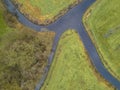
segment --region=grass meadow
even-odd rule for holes
[[[113,88],[108,87],[101,78],[100,76],[98,80],[97,73],[96,75],[93,69],[92,70],[92,65],[90,63],[89,58],[87,54],[83,45],[83,44],[79,38],[78,34],[73,30],[68,30],[62,35],[58,44],[57,50],[53,61],[52,65],[48,74],[48,76],[41,90],[113,90]]]
[[[6,32],[7,30],[7,28],[9,28],[6,24],[5,20],[4,19],[4,9],[2,4],[0,2],[0,36]]]
[[[63,12],[63,15],[65,11],[62,11],[65,9],[70,5],[74,3],[76,3],[81,0],[12,0],[18,4],[19,5],[17,5],[21,12],[25,14],[29,19],[34,21],[37,22],[41,21],[42,22],[52,21],[55,16],[57,16],[61,11],[61,15]]]
[[[87,19],[85,16],[84,20],[87,26],[88,30],[88,31],[90,35],[93,40],[94,44],[95,43],[98,50],[99,54],[100,55],[102,59],[104,64],[109,71],[117,78],[120,80],[120,17],[119,19],[120,13],[120,9],[119,11],[120,5],[120,0],[97,0],[95,4],[91,7],[90,13]]]

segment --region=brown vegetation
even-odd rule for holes
[[[38,81],[39,81],[45,66],[47,64],[47,60],[50,52],[51,50],[53,38],[54,34],[49,32],[45,32],[39,33],[33,31],[27,30],[24,29],[20,31],[11,31],[7,33],[1,38],[0,57],[0,90],[7,90],[9,89],[7,88],[12,88],[8,90],[32,90],[33,90]],[[16,86],[16,88],[14,87]],[[15,86],[14,85],[15,83]]]
[[[44,68],[47,63],[47,60],[51,50],[52,46],[53,39],[55,34],[52,32],[38,32],[34,31],[31,29],[24,26],[17,21],[16,17],[11,14],[4,8],[3,3],[2,5],[0,0],[0,21],[1,19],[0,31],[0,90],[34,90],[35,85],[37,84],[40,79],[43,72]],[[3,33],[1,33],[1,32],[5,32]]]

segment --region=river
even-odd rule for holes
[[[85,12],[96,0],[84,0],[79,4],[77,5],[66,13],[65,15],[61,17],[53,23],[46,26],[43,26],[37,25],[28,20],[25,16],[20,13],[14,5],[15,4],[12,4],[11,0],[4,0],[4,2],[9,12],[10,12],[14,15],[18,17],[16,18],[23,24],[28,27],[32,28],[37,31],[41,31],[41,28],[47,28],[48,30],[56,32],[56,36],[55,36],[53,45],[51,54],[50,55],[48,59],[48,64],[46,68],[45,69],[44,74],[42,78],[38,84],[36,86],[35,90],[40,90],[40,89],[44,83],[45,79],[47,78],[48,72],[50,68],[53,58],[54,57],[58,42],[61,35],[65,30],[70,29],[74,29],[78,32],[81,39],[82,40],[85,47],[92,62],[96,69],[105,79],[106,80],[114,86],[119,90],[120,90],[120,81],[118,80],[108,72],[108,71],[104,66],[100,57],[98,54],[94,44],[93,45],[92,41],[89,36],[83,24],[82,19],[83,16]]]

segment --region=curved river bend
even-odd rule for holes
[[[15,15],[16,15],[19,21],[23,24],[31,28],[32,28],[37,31],[41,31],[41,28],[47,28],[52,31],[56,32],[56,34],[53,45],[52,51],[48,59],[48,64],[46,68],[45,69],[44,74],[42,78],[36,87],[35,90],[40,90],[40,89],[44,83],[45,80],[47,76],[48,72],[50,68],[51,62],[52,64],[53,57],[55,53],[56,48],[60,37],[63,32],[68,29],[74,29],[78,32],[89,55],[91,59],[91,60],[95,67],[98,72],[108,81],[119,90],[120,90],[120,81],[118,80],[110,74],[104,66],[103,63],[102,63],[100,58],[95,47],[90,38],[82,22],[82,18],[85,12],[88,8],[89,6],[93,4],[96,0],[83,0],[82,3],[81,3],[70,10],[63,16],[57,20],[53,23],[49,25],[45,26],[40,26],[35,24],[28,20],[25,16],[20,13],[12,3],[11,0],[4,0],[4,2],[6,6],[9,11],[10,12]]]

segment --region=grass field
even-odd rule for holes
[[[56,53],[51,67],[47,78],[41,90],[113,90],[113,88],[111,88],[106,85],[105,84],[101,77],[97,78],[97,75],[92,68],[92,65],[91,65],[88,57],[85,50],[83,45],[79,38],[78,34],[73,30],[68,30],[70,31],[67,31],[62,35],[58,45]]]
[[[17,28],[17,29],[21,29],[23,26],[19,23],[15,17],[6,10],[1,0],[0,1],[0,37],[4,35],[6,32],[13,31]]]
[[[102,59],[104,64],[112,74],[120,80],[120,17],[119,19],[120,13],[120,9],[119,11],[120,5],[120,0],[98,0],[91,8],[91,16],[90,14],[88,18],[85,17],[85,22],[88,27],[87,27],[91,37],[92,38],[94,43],[95,43],[99,53]]]
[[[1,0],[0,1],[0,90],[34,90],[35,87],[37,83],[41,77],[43,70],[43,69],[47,63],[48,56],[51,50],[53,38],[54,38],[55,33],[51,32],[38,32],[31,30],[31,29],[24,26],[19,23],[16,18],[9,13],[7,11],[4,7],[1,1]]]
[[[6,24],[5,20],[4,19],[4,9],[0,1],[0,36],[6,32],[7,30],[7,28],[9,28]]]
[[[76,3],[81,0],[12,0],[15,1],[18,5],[19,3],[18,7],[20,8],[21,12],[25,14],[30,19],[38,23],[39,23],[39,21],[46,23],[53,20],[54,17],[60,13],[60,11],[62,11],[61,14],[62,12],[64,15],[64,11],[63,11],[62,10],[66,8],[70,5],[74,3]],[[33,13],[34,11],[34,15]]]

